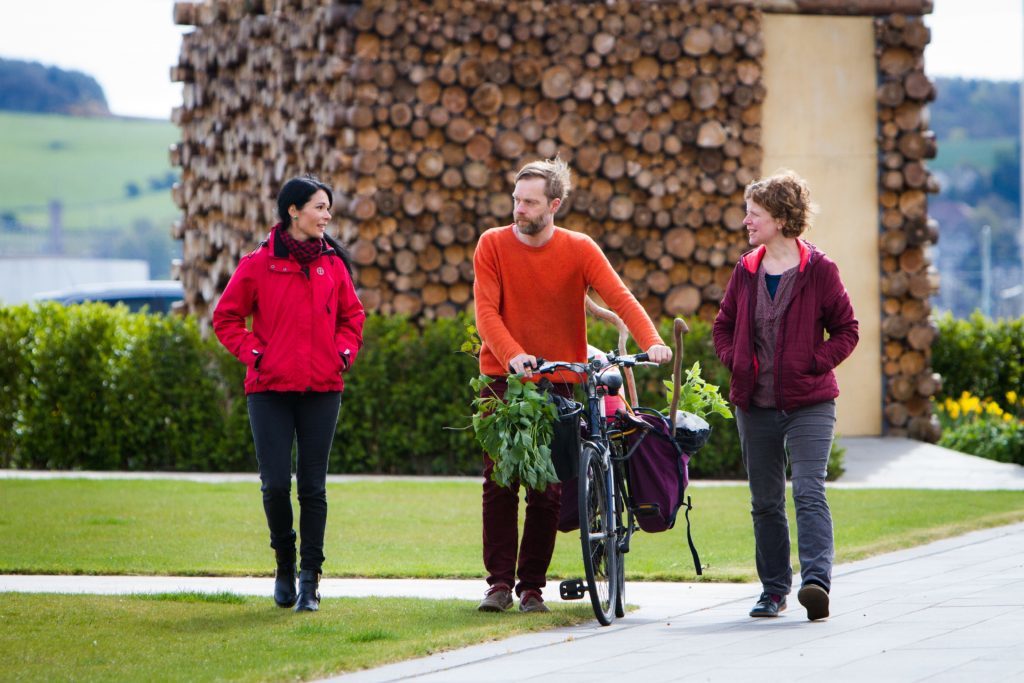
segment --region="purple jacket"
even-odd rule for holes
[[[776,346],[774,387],[776,407],[785,411],[834,399],[840,393],[833,369],[853,352],[859,338],[859,325],[835,263],[812,245],[799,239],[800,263],[791,298],[780,325]],[[759,365],[755,352],[754,332],[756,296],[756,274],[766,249],[762,246],[743,255],[732,274],[713,327],[713,337],[717,355],[732,374],[729,398],[739,408],[749,410]]]

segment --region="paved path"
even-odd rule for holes
[[[838,567],[834,573],[832,617],[811,623],[794,599],[780,618],[755,620],[745,616],[759,591],[756,585],[709,586],[679,584],[655,587],[641,596],[640,584],[631,584],[629,600],[643,607],[607,628],[587,625],[528,635],[331,679],[339,683],[374,683],[407,680],[425,683],[552,681],[560,683],[706,681],[765,683],[775,681],[883,682],[938,681],[1018,681],[1024,679],[1024,523],[959,537]]]
[[[795,598],[779,619],[754,620],[745,616],[760,590],[755,584],[629,583],[627,600],[640,608],[608,628],[590,624],[521,636],[335,678],[330,681],[360,683],[408,680],[445,683],[523,681],[589,682],[736,681],[857,681],[1024,681],[1024,523],[957,537],[835,568],[830,619],[809,623]],[[845,476],[834,487],[871,487],[1024,490],[1024,467],[991,462],[905,439],[847,438],[840,442],[847,448]],[[104,593],[189,591],[220,591],[269,595],[269,579],[227,578],[39,576],[0,576],[0,591]],[[377,595],[479,599],[481,581],[451,581],[325,579],[321,588],[326,597]],[[163,475],[152,476],[207,481],[257,481],[254,475]],[[0,471],[0,477],[111,476],[103,473],[33,473]],[[351,477],[331,477],[335,481],[356,480]]]

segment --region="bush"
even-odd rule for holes
[[[17,401],[3,397],[7,404],[20,404],[13,419],[15,438],[4,443],[4,456],[7,466],[55,469],[93,469],[218,470],[227,464],[219,454],[217,435],[223,432],[225,412],[218,409],[219,390],[216,373],[210,372],[214,348],[201,339],[194,321],[173,317],[129,313],[125,306],[111,307],[96,303],[65,307],[51,302],[34,309],[19,307],[1,309],[0,345],[28,351],[15,362],[21,370],[11,385],[18,388]],[[13,343],[21,330],[20,347]]]
[[[370,315],[364,328],[364,346],[351,373],[345,376],[346,386],[338,429],[330,461],[330,472],[408,474],[479,474],[482,470],[482,457],[471,430],[452,429],[468,426],[473,395],[468,382],[479,373],[476,358],[457,351],[466,337],[466,318],[440,319],[426,325],[422,330],[405,318]]]
[[[243,385],[245,368],[212,338],[202,338],[193,319],[129,312],[123,307],[88,304],[66,307],[48,303],[36,307],[20,306],[0,309],[0,466],[22,468],[217,471],[252,471],[256,469]],[[442,319],[418,326],[404,318],[370,315],[364,330],[364,347],[352,372],[346,375],[346,389],[329,466],[332,473],[476,475],[481,473],[482,454],[469,427],[474,395],[468,382],[479,374],[477,359],[459,350],[467,338],[468,318]],[[712,438],[690,463],[695,478],[744,478],[734,422],[711,414]],[[726,391],[730,375],[714,355],[709,324],[693,318],[685,342],[685,365],[699,359],[705,379]],[[663,410],[667,405],[664,369],[636,371],[641,404]],[[601,349],[613,349],[618,339],[613,327],[594,322],[589,330],[590,342]],[[664,338],[671,339],[671,320],[659,324]],[[830,474],[840,468],[839,449],[834,449]]]
[[[956,401],[948,397],[939,404],[937,412],[944,431],[938,445],[958,451],[998,461],[1024,465],[1024,400],[1012,389],[1004,395],[1006,408],[1001,407],[997,401],[990,399],[980,399],[964,390]]]
[[[1000,400],[1010,391],[1019,391],[1024,384],[1024,318],[1013,320],[989,320],[976,311],[969,319],[955,319],[949,312],[938,319],[939,336],[933,348],[933,369],[943,377],[943,392],[937,397],[941,401],[949,397],[955,400],[965,391],[976,397]]]

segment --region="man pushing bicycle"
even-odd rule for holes
[[[591,287],[625,323],[634,339],[647,353],[651,361],[664,364],[672,359],[672,350],[664,344],[649,316],[619,277],[599,247],[589,236],[555,226],[554,217],[572,187],[569,166],[557,158],[527,163],[515,176],[513,224],[490,229],[482,233],[474,255],[476,326],[481,339],[480,372],[495,379],[484,391],[504,396],[508,371],[531,377],[538,357],[584,362],[587,358],[585,297]],[[498,612],[512,607],[514,589],[523,612],[548,612],[542,593],[555,542],[560,505],[561,485],[550,485],[543,491],[527,489],[525,521],[522,542],[518,542],[518,485],[503,487],[490,480],[494,462],[485,452],[483,491],[483,558],[489,586],[478,610]],[[554,385],[555,392],[571,397],[573,378],[564,374]]]

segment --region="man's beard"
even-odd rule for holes
[[[551,217],[549,213],[545,213],[533,220],[521,219],[516,219],[516,225],[520,232],[525,235],[534,235],[540,233],[547,225]]]

